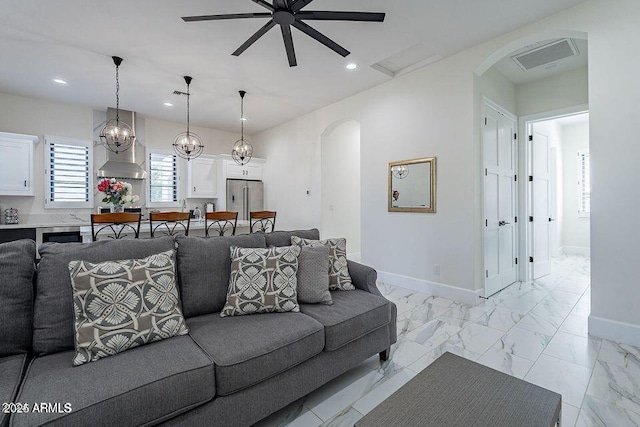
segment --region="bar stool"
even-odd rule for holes
[[[231,235],[235,235],[237,222],[238,212],[222,211],[217,212],[207,212],[205,218],[205,235],[210,238],[210,228],[214,229],[214,235],[224,236],[227,231],[231,229]]]
[[[150,234],[151,238],[155,237],[156,232],[160,232],[165,236],[172,236],[176,234],[183,234],[188,237],[190,225],[190,212],[152,212],[149,216]]]
[[[250,212],[250,233],[264,233],[273,232],[275,229],[276,211],[257,211],[255,212]]]
[[[107,238],[116,239],[126,238],[129,232],[133,232],[134,238],[139,238],[139,234],[141,221],[141,213],[107,213],[103,214],[91,214],[91,223],[92,239],[94,242],[98,240],[98,235],[102,232],[111,233],[114,235]]]

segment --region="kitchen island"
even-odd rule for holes
[[[198,237],[205,237],[205,224],[204,220],[200,221],[192,219],[189,226],[189,236]],[[91,225],[83,224],[80,228],[80,233],[82,238],[82,242],[87,243],[92,241],[92,236]],[[250,234],[250,222],[238,220],[236,228],[236,235],[241,234]],[[142,220],[140,227],[140,231],[139,238],[150,238],[150,224],[148,220]],[[109,233],[107,230],[103,232],[104,236],[100,235],[99,240],[105,240],[109,239]],[[121,234],[133,234],[133,230],[129,227],[125,227]],[[156,233],[156,238],[165,235],[164,230],[160,228]],[[119,230],[122,226],[113,225],[115,229]],[[154,225],[159,224],[159,222],[154,222]],[[130,223],[134,226],[135,226],[135,223]],[[214,228],[210,229],[215,232]],[[178,226],[178,230],[182,229]]]

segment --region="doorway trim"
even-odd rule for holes
[[[480,107],[481,117],[486,117],[488,107],[494,110],[515,122],[516,140],[521,139],[519,136],[519,121],[517,116],[500,105],[485,95],[483,94]],[[480,137],[481,160],[480,177],[482,183],[481,187],[482,191],[481,199],[482,219],[485,214],[485,177],[484,173],[485,165],[485,150],[483,136]],[[486,290],[486,280],[485,273],[486,269],[485,258],[485,222],[484,218],[481,222],[482,232],[482,281],[483,285],[482,290],[482,295],[485,299],[489,297]],[[520,144],[515,143],[515,173],[519,178],[520,172]],[[520,226],[515,226],[515,244],[517,257],[523,260],[520,256]],[[520,188],[516,185],[514,197],[516,206],[516,215],[519,215],[519,200]],[[520,268],[522,263],[516,268],[516,281],[520,280]],[[481,135],[483,131],[482,118],[479,131]]]
[[[519,182],[518,189],[518,193],[525,196],[520,198],[518,208],[519,214],[522,218],[526,218],[532,214],[532,188],[528,181],[527,177],[531,174],[531,148],[529,137],[531,134],[531,126],[536,123],[589,112],[589,104],[581,104],[579,105],[523,116],[518,119],[518,134],[523,136],[519,140],[518,148],[520,161],[519,166],[518,178]],[[523,259],[527,259],[533,255],[533,225],[528,221],[522,221],[519,225],[519,235],[524,237],[518,240],[519,244],[518,251]],[[529,281],[533,280],[533,271],[531,262],[524,262],[520,267],[520,281]]]

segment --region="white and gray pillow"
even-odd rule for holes
[[[330,250],[327,246],[310,247],[304,246],[301,250],[298,260],[297,290],[299,303],[318,304],[333,304],[332,298],[329,289],[329,278],[330,258],[329,254]]]
[[[75,319],[75,343],[76,353],[72,365],[77,366],[109,356],[152,342],[187,334],[188,329],[180,309],[178,290],[176,286],[174,250],[139,259],[93,263],[85,261],[70,261],[69,268],[73,292]]]
[[[330,249],[329,290],[340,290],[347,291],[356,289],[349,274],[346,253],[346,239],[342,238],[319,240],[312,240],[300,238],[292,235],[291,240],[292,245],[301,246],[316,247],[325,246]]]
[[[260,248],[249,248],[231,247],[231,271],[226,302],[220,314],[221,317],[276,312],[300,312],[297,297],[297,284],[298,258],[301,248],[294,246],[286,247]]]

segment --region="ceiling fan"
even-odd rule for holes
[[[275,0],[271,3],[264,0],[251,0],[269,11],[261,13],[247,13],[216,15],[190,16],[181,18],[186,22],[252,18],[270,18],[268,22],[235,51],[232,55],[239,56],[265,34],[276,25],[280,25],[290,66],[294,68],[297,64],[291,29],[292,26],[296,28],[344,57],[348,56],[350,52],[312,27],[305,23],[306,20],[342,21],[383,22],[386,13],[327,11],[303,11],[302,9],[314,0]]]

